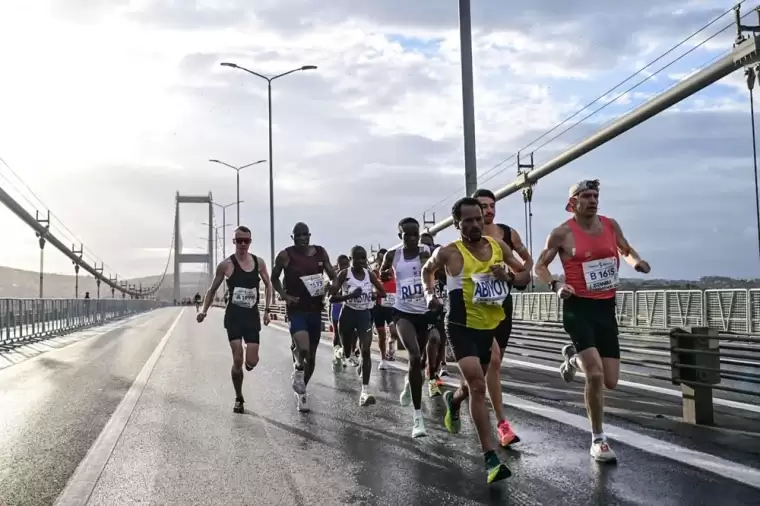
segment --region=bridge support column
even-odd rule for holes
[[[670,332],[671,350],[671,372],[673,384],[681,386],[683,405],[683,420],[688,423],[699,425],[715,425],[712,387],[720,383],[720,367],[719,334],[717,329],[706,327],[675,328]]]

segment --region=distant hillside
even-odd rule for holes
[[[39,273],[35,272],[5,267],[0,267],[0,298],[36,298],[39,293]],[[45,273],[44,278],[44,296],[51,298],[73,298],[75,293],[75,276],[71,275],[51,274]],[[202,293],[208,288],[205,273],[191,272],[182,274],[180,292],[181,298],[192,297],[198,290]],[[96,297],[97,287],[94,278],[88,274],[79,276],[79,297],[84,297],[85,292],[89,291],[92,298]],[[167,275],[158,293],[158,298],[170,301],[173,297],[173,275]],[[146,287],[150,286],[158,281],[158,276],[140,278],[127,280],[131,284],[137,284],[141,283]],[[101,298],[111,298],[110,287],[101,283]],[[117,291],[115,296],[120,297]]]

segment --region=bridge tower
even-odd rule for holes
[[[174,299],[180,301],[181,273],[181,264],[186,263],[205,263],[207,266],[207,286],[210,286],[214,276],[215,266],[213,262],[214,240],[213,215],[213,200],[211,191],[207,196],[180,195],[177,191],[175,200],[174,247]],[[204,204],[208,205],[208,239],[207,252],[204,254],[182,254],[182,245],[180,227],[180,204]]]

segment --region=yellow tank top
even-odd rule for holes
[[[447,276],[447,288],[450,306],[448,317],[450,323],[462,325],[472,329],[485,330],[495,329],[505,317],[503,303],[510,291],[509,285],[504,281],[497,279],[491,272],[491,266],[503,263],[503,252],[498,243],[490,237],[484,236],[489,242],[492,252],[490,258],[486,261],[477,260],[459,239],[454,243],[462,255],[463,261],[463,267],[461,273],[457,276]]]

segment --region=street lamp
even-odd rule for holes
[[[237,214],[237,226],[240,226],[240,210],[239,203],[241,203],[240,196],[240,170],[255,165],[265,162],[267,160],[261,160],[254,162],[238,167],[232,165],[217,159],[210,159],[209,162],[222,164],[235,170],[237,174],[236,182],[237,182]]]
[[[271,248],[270,269],[274,268],[275,250],[274,209],[273,172],[272,133],[272,102],[271,87],[272,81],[298,71],[314,70],[318,67],[314,65],[306,65],[271,77],[267,77],[256,72],[240,66],[234,63],[226,62],[222,62],[221,66],[229,67],[238,69],[263,79],[267,81],[268,86],[269,146],[269,165],[270,221],[270,246]]]
[[[223,219],[222,218],[223,242],[223,256],[226,258],[226,209],[231,206],[237,204],[239,209],[239,204],[245,202],[239,200],[238,201],[226,205],[222,205],[215,202],[213,204],[218,207],[222,209]],[[239,214],[238,216],[238,227],[239,225]]]

